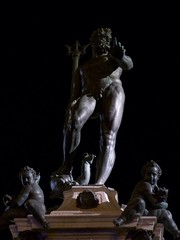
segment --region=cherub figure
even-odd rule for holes
[[[20,193],[15,196],[11,196],[7,194],[4,196],[3,201],[6,207],[6,208],[3,214],[1,215],[0,220],[0,230],[2,230],[8,227],[14,219],[15,218],[23,218],[27,216],[29,214],[31,214],[39,221],[43,228],[48,228],[48,223],[47,223],[45,218],[46,208],[44,202],[44,194],[40,186],[39,185],[40,176],[39,172],[37,175],[36,171],[28,166],[24,167],[19,173],[19,177],[23,186],[23,187]]]
[[[124,223],[140,216],[148,215],[149,216],[156,216],[159,223],[163,223],[165,229],[173,235],[174,239],[179,240],[180,238],[180,232],[172,216],[171,212],[167,209],[168,207],[167,199],[168,195],[168,189],[159,187],[157,183],[162,173],[162,171],[160,167],[155,161],[151,160],[144,165],[141,172],[143,179],[137,183],[133,191],[125,209],[119,217],[113,221],[116,226],[120,226]]]

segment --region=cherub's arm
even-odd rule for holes
[[[168,206],[167,202],[157,197],[157,196],[153,189],[151,184],[147,182],[144,182],[144,193],[147,199],[153,208],[167,208]],[[156,188],[158,188],[157,186]]]
[[[27,199],[28,199],[30,191],[31,191],[31,187],[32,186],[28,185],[24,187],[21,191],[12,201],[14,206],[22,206]]]
[[[155,193],[154,195],[153,189],[151,184],[145,181],[143,183],[143,187],[144,195],[148,201],[152,206],[155,206],[156,202],[157,204],[157,199],[155,197]]]

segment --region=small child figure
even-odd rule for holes
[[[167,201],[168,191],[166,188],[162,188],[158,187],[157,183],[162,173],[162,171],[160,167],[155,161],[151,160],[144,165],[141,172],[143,177],[141,181],[137,183],[134,189],[128,202],[126,207],[120,216],[112,222],[117,226],[119,226],[126,222],[131,220],[140,216],[157,216],[157,222],[163,224],[165,229],[173,235],[174,239],[180,240],[180,232],[172,216],[171,212],[168,209],[167,211],[168,205]]]
[[[21,191],[18,195],[14,196],[6,195],[4,196],[3,201],[6,207],[5,212],[1,215],[0,220],[0,230],[2,230],[8,227],[14,219],[15,218],[23,218],[27,216],[29,214],[31,214],[39,221],[43,228],[48,228],[48,223],[47,223],[45,218],[46,208],[44,202],[44,194],[42,190],[39,185],[40,176],[39,172],[38,175],[34,169],[27,166],[23,168],[22,168],[20,172],[19,173],[19,177],[23,186],[22,190]]]

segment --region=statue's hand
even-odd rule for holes
[[[9,207],[11,204],[12,200],[12,196],[11,196],[7,194],[3,197],[3,202],[6,207]]]
[[[96,159],[96,155],[89,153],[85,152],[87,153],[84,153],[83,157],[84,155],[83,162],[89,162],[89,164],[93,164],[92,163],[94,159],[95,157]]]
[[[110,50],[110,54],[114,57],[120,59],[125,55],[126,50],[123,45],[119,42],[118,43],[117,38],[114,38],[113,41],[112,48]]]

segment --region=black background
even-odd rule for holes
[[[116,151],[117,157],[112,173],[105,186],[111,187],[118,191],[120,203],[126,203],[135,184],[141,177],[140,171],[144,163],[153,158],[161,166],[163,173],[158,184],[169,188],[169,208],[180,228],[179,208],[180,196],[179,166],[180,152],[179,146],[180,128],[179,106],[180,100],[179,89],[180,85],[179,80],[180,58],[179,45],[179,23],[178,8],[172,1],[158,5],[152,2],[136,3],[116,1],[104,2],[86,2],[73,3],[67,2],[63,4],[51,1],[38,1],[34,3],[29,1],[25,3],[8,3],[2,7],[2,27],[1,42],[2,52],[2,65],[0,87],[2,103],[0,120],[1,134],[0,156],[1,162],[0,184],[1,190],[0,199],[7,193],[16,193],[22,188],[18,178],[18,173],[21,167],[29,165],[42,174],[40,184],[45,194],[47,207],[52,206],[56,203],[49,199],[50,187],[50,174],[59,167],[62,160],[62,143],[63,137],[62,132],[65,112],[70,92],[72,61],[71,57],[67,55],[65,44],[73,45],[77,39],[82,46],[88,44],[91,33],[98,27],[110,27],[117,38],[127,49],[126,53],[133,59],[134,67],[131,71],[123,73],[122,79],[126,97],[125,109],[121,126],[117,138]],[[82,132],[82,141],[77,153],[77,161],[74,168],[74,175],[79,175],[80,161],[83,152],[87,151],[98,154],[98,121],[92,120],[87,123]],[[91,56],[90,48],[87,48],[86,55],[81,56],[80,62],[84,61]],[[1,200],[0,207],[2,213],[5,209]],[[168,240],[173,238],[166,233]]]

